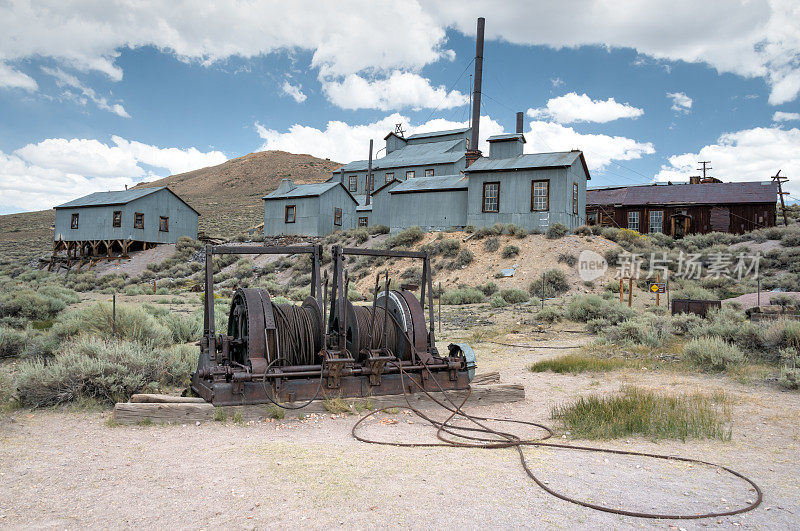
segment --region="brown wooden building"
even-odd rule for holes
[[[777,183],[769,181],[761,182],[666,184],[619,187],[587,190],[587,224],[632,229],[644,234],[661,232],[676,237],[694,233],[723,232],[739,234],[759,228],[776,226]]]

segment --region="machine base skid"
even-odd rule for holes
[[[448,370],[425,375],[422,379],[419,373],[402,375],[396,374],[383,375],[379,385],[370,385],[368,378],[361,376],[346,376],[340,378],[338,387],[328,387],[324,381],[316,399],[337,398],[359,398],[382,395],[398,395],[421,392],[420,386],[427,391],[433,392],[441,390],[461,390],[469,388],[469,379],[467,371],[458,371],[456,379],[451,381]],[[215,406],[228,406],[261,404],[270,403],[263,382],[245,382],[238,384],[227,382],[213,382],[199,378],[194,374],[191,386],[194,392]],[[315,397],[319,384],[319,378],[283,379],[278,386],[267,380],[266,390],[275,402],[282,403],[307,401]]]

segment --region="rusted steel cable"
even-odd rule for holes
[[[456,404],[441,387],[435,378],[429,379],[437,383],[439,390],[452,407],[439,401],[410,376],[409,380],[435,403],[451,413],[443,423],[430,418],[412,405],[405,390],[405,371],[398,363],[404,395],[407,406],[400,408],[409,410],[433,426],[437,428],[437,437],[442,443],[402,443],[372,440],[359,435],[358,428],[368,417],[392,408],[382,408],[363,416],[353,427],[351,431],[352,436],[359,441],[374,444],[405,447],[427,447],[444,446],[474,448],[515,448],[518,452],[523,469],[532,480],[547,493],[562,500],[588,508],[608,513],[640,518],[684,520],[692,519],[715,518],[740,514],[754,509],[759,506],[763,499],[763,494],[759,486],[745,475],[725,466],[697,459],[659,454],[545,442],[553,433],[551,429],[541,424],[518,420],[483,417],[467,414],[462,409],[468,398],[471,390],[460,404]],[[528,465],[523,449],[526,446],[539,446],[590,452],[605,453],[683,462],[718,468],[748,483],[756,491],[756,500],[742,508],[725,511],[696,514],[679,514],[651,513],[613,508],[577,499],[559,492],[549,487],[535,475]],[[493,421],[528,425],[538,427],[546,431],[546,435],[540,439],[523,439],[516,435],[496,430],[485,425],[481,421]],[[463,418],[476,425],[476,428],[452,425],[452,420],[458,417]],[[476,442],[464,442],[445,437],[443,433]],[[485,435],[485,437],[475,436],[456,432],[472,432]]]
[[[318,343],[319,332],[316,328],[318,317],[313,309],[291,304],[273,304],[273,312],[275,319],[278,356],[284,359],[288,365],[310,365],[315,364],[317,354],[322,347]]]
[[[388,348],[394,352],[399,352],[398,338],[399,334],[398,327],[394,318],[382,307],[375,307],[374,312],[375,318],[373,318],[373,307],[353,306],[359,332],[359,344],[362,349],[367,348],[371,349],[378,348],[382,343],[384,335],[386,333]]]

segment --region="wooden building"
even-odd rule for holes
[[[714,231],[739,234],[760,228],[776,226],[777,183],[770,181],[758,182],[710,182],[687,184],[666,184],[619,187],[586,190],[587,203],[586,208],[587,224],[631,229],[643,233],[664,233],[674,237],[697,233],[703,234]]]

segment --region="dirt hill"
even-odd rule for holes
[[[321,182],[329,178],[331,171],[342,165],[326,159],[320,159],[304,154],[296,154],[280,151],[266,151],[253,153],[227,161],[221,164],[167,177],[153,182],[141,183],[136,187],[168,186],[200,213],[199,229],[209,235],[230,238],[247,229],[263,222],[263,204],[261,197],[276,188],[282,178],[291,178],[297,183]],[[54,219],[54,210],[32,212],[0,216],[0,261],[26,259],[48,253],[52,248],[52,227]]]
[[[303,154],[294,154],[282,151],[264,151],[229,160],[219,165],[170,176],[153,182],[141,183],[137,187],[169,186],[172,190],[200,212],[199,229],[210,236],[232,237],[245,230],[263,222],[263,195],[275,189],[283,178],[290,178],[297,183],[321,182],[329,178],[331,171],[339,167],[340,163]]]

